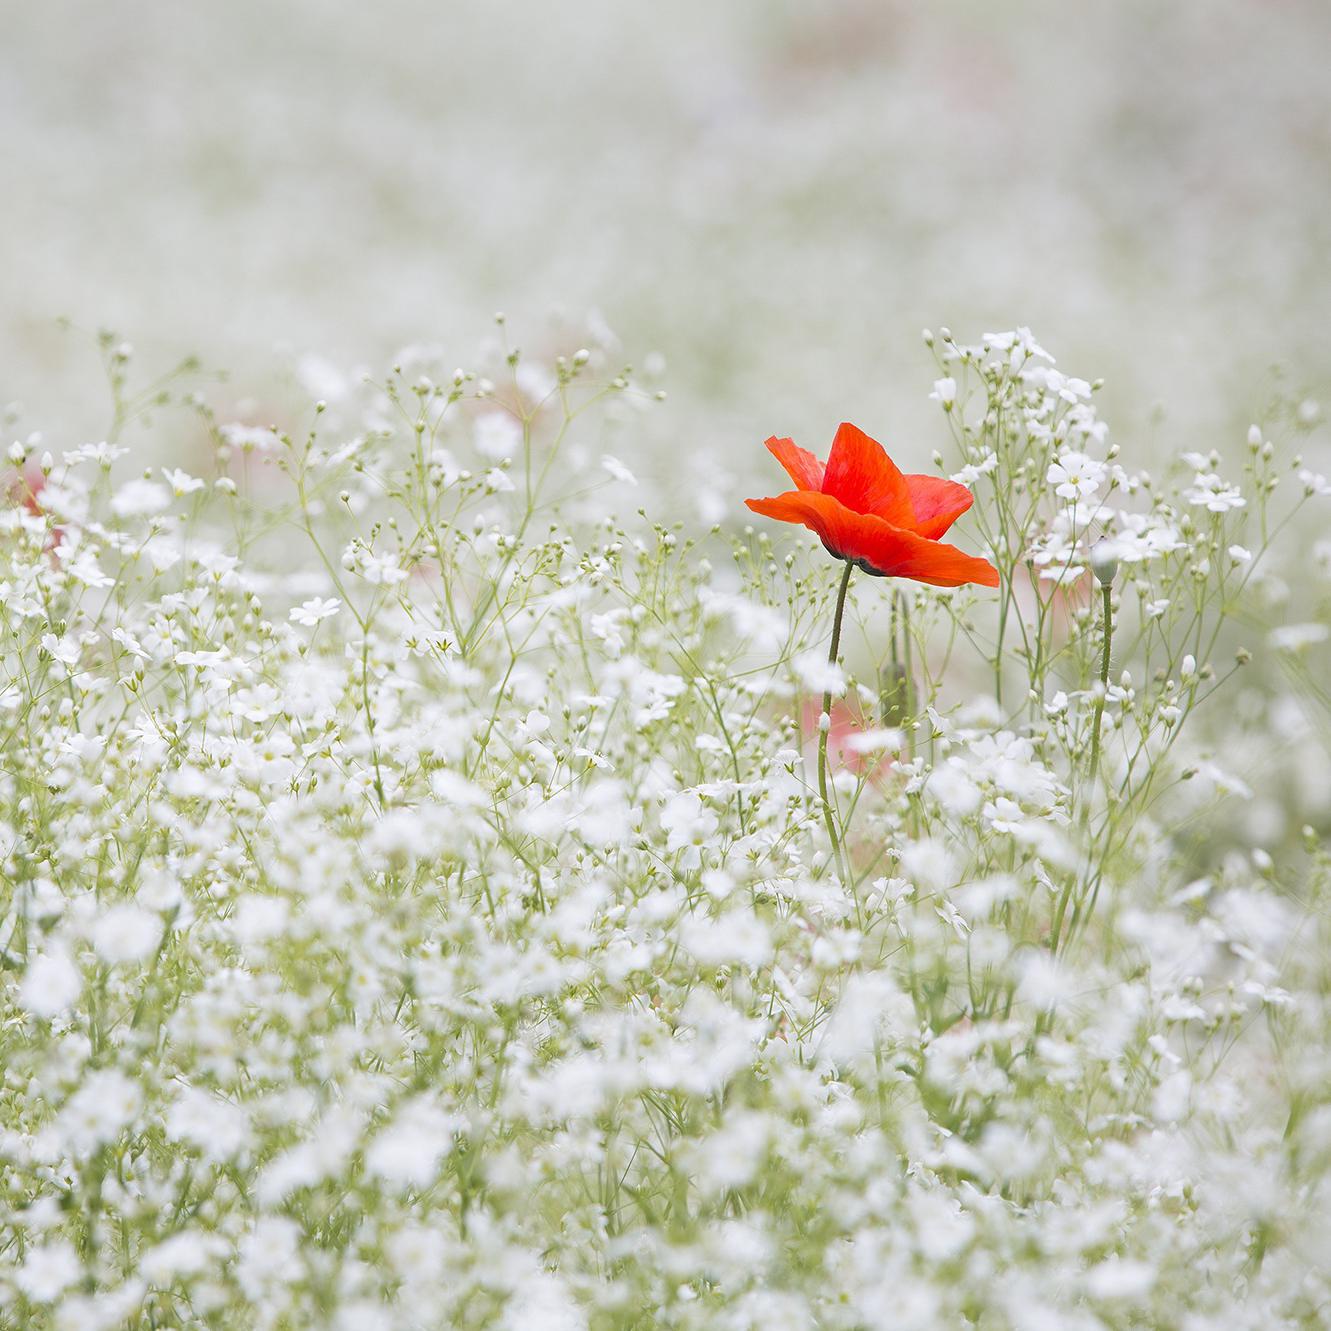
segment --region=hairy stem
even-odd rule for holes
[[[840,874],[844,882],[846,877],[841,844],[836,825],[836,818],[829,798],[827,776],[827,747],[830,725],[831,689],[823,693],[822,708],[819,720],[818,785],[826,825]],[[847,561],[838,591],[828,661],[829,667],[835,668],[837,664],[846,597],[854,565]]]

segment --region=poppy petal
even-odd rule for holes
[[[856,513],[877,515],[899,527],[913,529],[915,524],[910,495],[905,478],[879,443],[852,424],[845,422],[840,425],[834,438],[823,478],[822,491]]]
[[[800,490],[821,490],[824,478],[824,464],[812,453],[795,445],[792,439],[772,437],[766,440],[766,446]]]
[[[895,526],[876,515],[856,513],[831,495],[803,491],[791,491],[773,498],[745,501],[753,512],[779,520],[800,523],[816,533],[832,555],[854,562],[879,575],[905,578],[945,588],[974,583],[994,587],[1000,585],[997,570],[986,560]]]
[[[957,518],[971,507],[974,497],[966,487],[945,478],[923,475],[908,474],[905,478],[915,516],[914,530],[920,535],[932,540],[938,539],[947,531]]]

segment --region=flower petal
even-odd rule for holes
[[[907,474],[905,478],[915,516],[914,530],[920,535],[932,540],[941,537],[959,516],[968,510],[973,502],[973,496],[965,486],[944,478],[925,475]]]
[[[994,587],[999,586],[999,574],[989,561],[895,526],[876,515],[856,513],[831,495],[806,491],[790,491],[773,498],[745,501],[750,510],[773,519],[798,523],[815,532],[832,555],[858,563],[868,571],[883,576],[900,577],[948,588],[973,583]]]
[[[913,529],[915,524],[911,501],[905,478],[879,443],[852,424],[845,422],[840,425],[834,438],[823,478],[822,491],[856,513],[877,515],[901,528]]]
[[[772,437],[766,440],[766,446],[800,490],[821,490],[824,478],[824,464],[812,453],[795,445],[792,439]]]

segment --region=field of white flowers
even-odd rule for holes
[[[1331,391],[1322,322],[1331,295],[1329,10],[1317,0],[1130,1],[1077,14],[1042,0],[936,6],[838,0],[819,12],[779,3],[451,7],[416,1],[70,4],[8,13],[0,56],[5,251],[0,280],[0,1331],[1306,1331],[1331,1327]]]
[[[335,383],[285,431],[217,419],[185,374],[143,390],[129,347],[102,340],[117,425],[106,442],[58,451],[14,443],[1,530],[4,855],[0,1320],[6,1327],[1029,1328],[1324,1326],[1331,1294],[1326,805],[1325,692],[1313,666],[1326,618],[1269,629],[1309,561],[1296,539],[1305,505],[1331,504],[1329,482],[1301,465],[1299,421],[1253,424],[1233,473],[1213,454],[1134,458],[1110,441],[1092,382],[1063,373],[1025,329],[966,345],[932,333],[935,468],[975,494],[952,535],[998,567],[998,588],[853,577],[834,660],[827,645],[843,564],[795,529],[733,514],[711,531],[636,505],[635,477],[610,448],[659,406],[631,369],[592,342],[542,365],[523,358],[503,327],[472,368],[409,349],[382,376]],[[147,405],[211,441],[204,474],[129,465],[135,423]],[[1242,811],[1283,773],[1287,817],[1254,831]],[[1294,789],[1308,783],[1311,826],[1298,825]]]

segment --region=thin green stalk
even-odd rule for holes
[[[1108,685],[1112,639],[1112,582],[1103,582],[1102,587],[1103,629],[1103,641],[1100,672],[1100,684],[1093,714],[1092,743],[1089,766],[1089,781],[1094,782],[1098,774],[1102,720]],[[1062,938],[1064,922],[1077,880],[1070,877],[1060,896],[1051,927],[1049,943],[1050,951],[1056,953]],[[1090,793],[1082,802],[1081,824],[1084,831],[1088,826],[1090,814]],[[1096,875],[1103,873],[1104,857],[1107,853],[1107,846],[1101,854],[1100,867]],[[1074,907],[1073,920],[1080,918],[1081,902]]]
[[[825,821],[840,875],[846,881],[841,842],[836,827],[836,819],[829,798],[827,776],[827,744],[830,727],[831,689],[824,691],[819,722],[818,783]],[[828,661],[830,669],[837,665],[846,597],[854,565],[847,561],[838,591]]]
[[[1106,582],[1102,587],[1103,625],[1103,646],[1100,676],[1100,688],[1096,701],[1093,721],[1090,763],[1090,777],[1093,782],[1098,774],[1101,726],[1108,685],[1112,632],[1112,585]]]
[[[900,599],[900,615],[902,635],[903,695],[906,748],[907,758],[913,762],[915,755],[915,738],[916,704],[913,685],[913,665],[910,620],[910,602],[900,590],[895,593]]]

